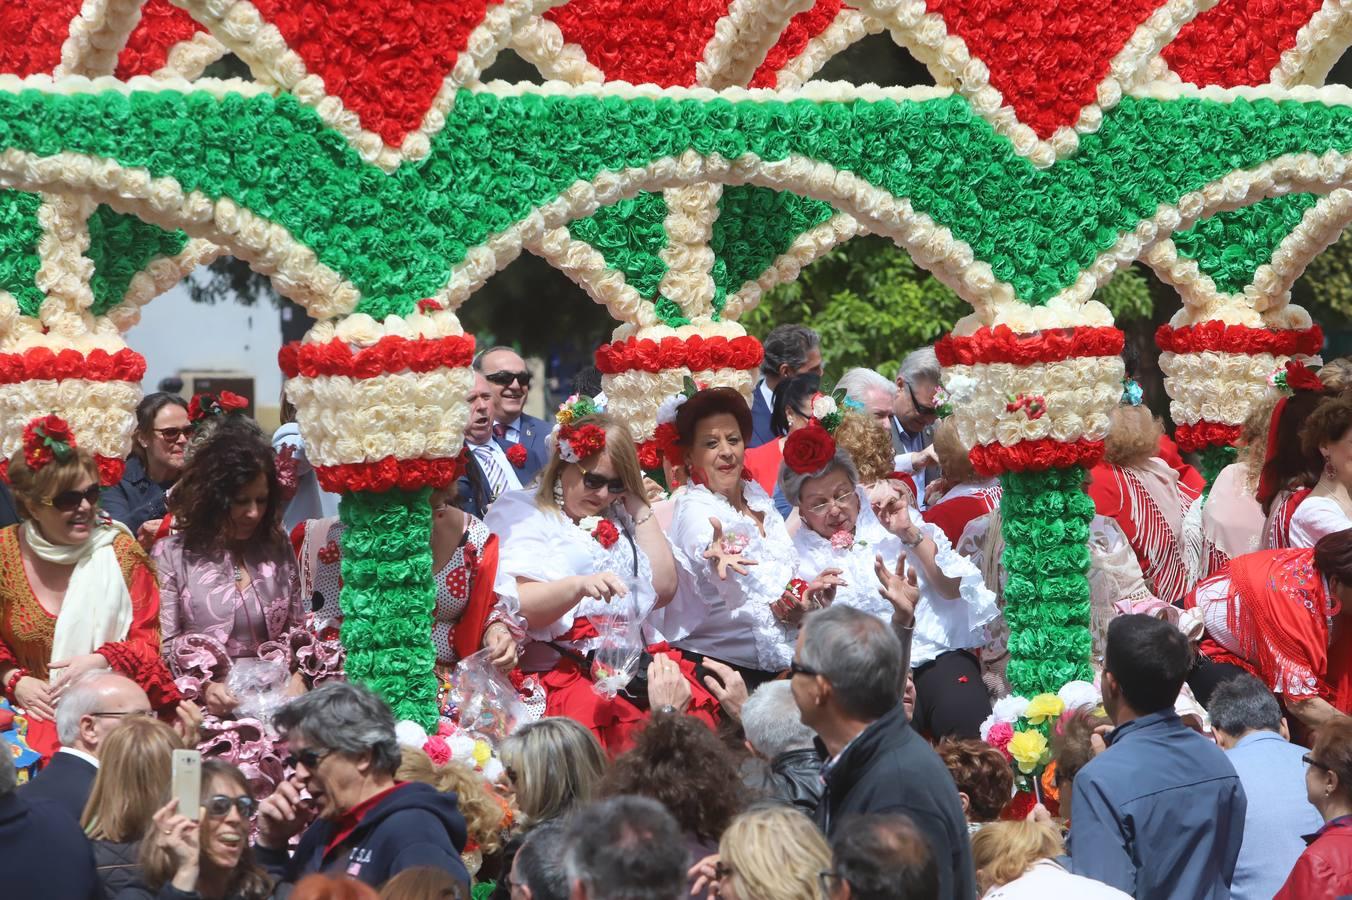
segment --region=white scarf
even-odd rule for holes
[[[112,543],[119,534],[131,534],[120,522],[95,526],[89,540],[79,545],[60,545],[49,542],[29,520],[22,525],[24,541],[38,558],[57,565],[74,566],[62,606],[55,625],[50,661],[56,662],[91,653],[105,643],[126,640],[132,620],[131,598]]]

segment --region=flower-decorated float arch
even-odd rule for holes
[[[182,269],[188,245],[245,258],[321,321],[280,359],[311,455],[326,486],[345,492],[344,625],[350,675],[380,687],[402,716],[429,723],[436,713],[431,668],[427,486],[445,481],[460,450],[472,347],[453,310],[523,249],[536,250],[585,284],[623,323],[598,356],[614,410],[651,439],[658,401],[688,374],[750,390],[760,350],[734,322],[762,290],[793,275],[821,249],[865,231],[889,236],[972,304],[975,311],[941,345],[961,429],[980,471],[1004,474],[1012,683],[1027,696],[1088,675],[1087,537],[1092,507],[1081,488],[1121,391],[1120,336],[1093,291],[1138,257],[1174,273],[1188,265],[1151,256],[1178,234],[1199,268],[1239,241],[1260,245],[1244,208],[1306,195],[1335,214],[1256,281],[1277,286],[1344,223],[1352,172],[1352,91],[1287,84],[1203,89],[1149,73],[1208,2],[1143,0],[1108,11],[1070,0],[1018,4],[1052,25],[1014,41],[988,29],[1006,3],[872,0],[847,11],[837,3],[738,1],[712,4],[713,27],[689,74],[665,72],[666,86],[610,83],[584,19],[605,24],[621,14],[612,4],[532,0],[415,2],[390,10],[333,2],[185,0],[193,45],[217,41],[251,65],[254,82],[131,77],[0,76],[0,183],[14,199],[45,192],[35,214],[61,278],[33,280],[37,301],[0,296],[4,346],[25,349],[58,334],[73,343],[112,340],[127,322],[87,298],[98,265],[92,205],[154,226],[131,244],[173,239],[159,256]],[[936,88],[886,89],[806,82],[832,48],[884,27],[942,75]],[[1276,292],[1254,289],[1237,315],[1274,357],[1308,350],[1312,325]],[[70,380],[11,366],[11,416],[87,406],[87,385],[35,398],[23,392]],[[478,84],[478,75],[508,43],[576,83]],[[1070,20],[1082,22],[1085,53],[1029,80],[1028,43],[1058,43]],[[80,22],[141,10],[140,3],[85,0]],[[1188,304],[1182,328],[1225,319],[1215,298]],[[377,65],[369,41],[377,29],[402,55],[400,64]],[[1207,351],[1235,351],[1202,328],[1193,343]],[[130,431],[127,398],[116,399],[123,444]],[[1184,371],[1171,388],[1178,404],[1196,379]],[[9,201],[13,223],[33,211],[23,199]],[[649,252],[621,257],[616,249],[632,240]],[[92,351],[83,352],[74,372],[91,372]],[[769,241],[764,222],[790,219]]]

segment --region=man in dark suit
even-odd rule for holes
[[[468,397],[469,415],[464,435],[467,459],[465,472],[457,482],[457,506],[464,511],[482,519],[493,501],[504,491],[523,488],[526,459],[520,459],[520,450],[512,454],[493,438],[492,402],[493,398],[492,386],[481,372],[475,372],[475,382]],[[523,465],[517,466],[510,460],[514,454]]]
[[[523,408],[528,395],[532,376],[523,358],[509,347],[495,346],[481,352],[474,360],[474,368],[488,381],[492,394],[492,432],[495,442],[506,452],[511,452],[512,446],[519,444],[525,448],[526,458],[521,466],[515,466],[517,476],[523,485],[528,484],[548,461],[549,452],[545,441],[552,427],[542,420],[524,413]]]
[[[807,326],[788,324],[775,327],[763,341],[764,356],[761,368],[762,378],[753,392],[752,405],[753,430],[749,448],[767,443],[775,438],[770,422],[775,388],[783,378],[798,374],[814,373],[820,376],[823,372],[823,362],[818,334]]]
[[[26,789],[22,794],[16,790],[17,769],[6,760],[0,767],[0,874],[0,894],[8,900],[45,900],[49,898],[70,898],[74,900],[93,900],[103,895],[95,869],[92,847],[76,821],[55,805],[45,800],[33,799]]]
[[[151,705],[144,691],[133,681],[116,673],[104,671],[86,675],[66,689],[56,708],[56,725],[61,747],[46,766],[20,791],[25,800],[41,800],[66,811],[76,822],[80,818],[97,774],[100,749],[108,734],[128,718],[152,714]]]

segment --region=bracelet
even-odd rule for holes
[[[633,524],[635,528],[639,527],[647,523],[651,519],[653,518],[654,512],[651,506],[649,506],[647,515],[640,519],[634,520]]]
[[[917,538],[913,541],[908,541],[905,537],[898,535],[899,539],[903,545],[909,548],[914,548],[918,546],[924,541],[925,537],[924,532],[917,528]]]
[[[4,695],[12,700],[16,700],[15,691],[17,684],[21,679],[30,675],[29,670],[19,667],[14,670],[6,681],[4,687]]]

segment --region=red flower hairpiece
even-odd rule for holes
[[[74,452],[77,447],[73,433],[67,423],[55,414],[33,419],[25,428],[23,434],[23,446],[25,462],[30,469],[35,472],[54,460],[65,460]]]
[[[587,424],[579,427],[567,426],[560,426],[557,438],[559,456],[566,461],[576,463],[604,450],[606,446],[606,436],[604,430],[593,424]]]
[[[248,405],[248,399],[224,389],[219,395],[208,393],[200,393],[193,396],[189,404],[188,413],[190,422],[195,424],[210,416],[218,416],[225,415],[233,411],[246,409]]]
[[[1324,385],[1315,372],[1307,367],[1301,360],[1288,360],[1285,365],[1286,375],[1286,386],[1293,391],[1309,391],[1321,393],[1324,391]]]
[[[783,450],[783,462],[797,474],[804,475],[818,472],[826,466],[834,456],[836,451],[836,443],[828,431],[815,421],[793,432],[787,437]]]

